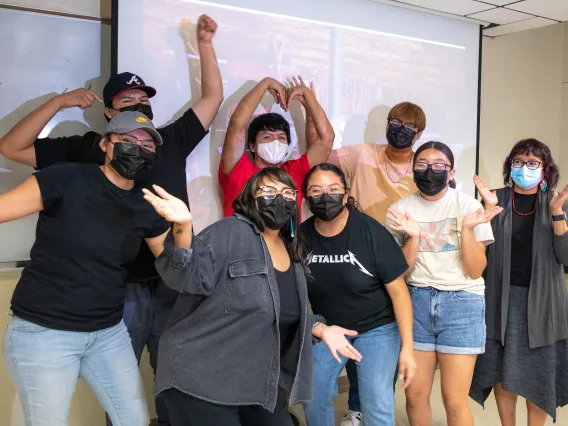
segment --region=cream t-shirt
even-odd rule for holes
[[[411,164],[397,168],[402,175],[402,180],[391,165],[385,167],[385,150],[388,145],[372,144],[360,144],[349,146],[336,150],[340,167],[347,177],[350,195],[358,202],[365,213],[384,225],[388,208],[394,200],[398,200],[418,190],[413,179],[413,172]]]
[[[461,260],[461,232],[463,217],[469,213],[477,211],[481,207],[481,203],[474,198],[449,187],[447,192],[441,199],[434,201],[428,201],[423,199],[418,191],[394,203],[391,207],[402,214],[409,212],[412,217],[419,222],[421,228],[420,239],[416,263],[414,268],[406,278],[407,284],[418,287],[431,287],[445,291],[464,291],[484,295],[484,278],[472,279],[464,272]],[[494,242],[493,232],[490,223],[479,224],[474,229],[476,241],[490,244]],[[392,223],[388,218],[385,225],[401,246],[407,241],[404,235],[392,229]]]

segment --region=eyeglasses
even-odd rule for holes
[[[152,153],[156,152],[156,142],[152,139],[148,139],[140,140],[133,136],[125,134],[114,134],[120,142],[125,145],[131,145],[129,146],[137,145],[141,146],[141,148],[147,151]]]
[[[428,170],[429,169],[431,169],[433,173],[437,174],[441,174],[445,171],[450,169],[452,167],[444,163],[437,163],[429,164],[421,162],[417,162],[414,166],[414,171],[419,172],[424,172]]]
[[[519,159],[513,159],[511,163],[512,167],[515,168],[522,168],[525,164],[529,170],[536,170],[540,168],[541,162],[539,161],[532,160],[528,161],[524,161]]]
[[[391,119],[390,121],[389,119],[389,124],[395,127],[399,127],[403,126],[407,129],[416,132],[420,131],[417,125],[413,123],[409,123],[403,122],[397,119]]]
[[[280,193],[284,199],[288,201],[292,201],[296,200],[297,191],[291,188],[285,188],[280,191],[275,188],[271,186],[261,186],[256,190],[261,192],[261,196],[266,199],[274,199]]]
[[[332,195],[345,195],[345,189],[342,185],[336,184],[330,186],[326,188],[316,185],[310,186],[308,189],[308,196],[315,198],[319,198],[325,193]]]

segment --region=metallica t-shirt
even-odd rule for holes
[[[408,267],[404,255],[395,240],[381,224],[366,214],[350,209],[346,226],[337,236],[325,237],[318,233],[314,225],[315,217],[308,218],[299,228],[307,242],[308,264],[312,277],[308,279],[309,299],[314,313],[321,315],[325,318],[328,325],[336,325],[362,333],[395,321],[394,310],[385,286],[402,275]]]

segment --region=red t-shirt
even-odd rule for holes
[[[234,212],[232,204],[250,177],[260,169],[253,164],[247,155],[244,152],[243,155],[230,173],[224,173],[222,160],[220,163],[219,170],[219,181],[223,195],[223,211],[225,217],[231,216]],[[301,221],[300,217],[301,213],[301,204],[303,199],[302,186],[303,181],[310,169],[309,160],[308,162],[307,154],[303,154],[299,159],[286,161],[281,167],[290,174],[295,183],[298,190],[297,196],[299,217],[299,222]]]

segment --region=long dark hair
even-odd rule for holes
[[[541,159],[543,163],[542,165],[544,177],[546,179],[549,191],[553,190],[559,182],[559,169],[554,161],[550,150],[547,145],[533,138],[529,138],[517,142],[506,159],[503,165],[503,176],[505,185],[508,185],[511,172],[511,163],[514,158],[519,155],[529,155],[531,154]]]
[[[345,174],[343,172],[340,168],[332,164],[328,163],[320,163],[310,169],[305,178],[303,182],[302,189],[303,194],[306,199],[308,198],[308,189],[310,181],[314,173],[318,171],[328,171],[334,173],[340,180],[343,186],[347,190],[347,186]],[[349,196],[347,200],[346,207],[360,211],[361,211],[360,205],[357,202],[352,196]]]
[[[267,167],[258,171],[252,175],[232,204],[234,211],[245,216],[254,223],[261,232],[264,231],[265,226],[259,213],[256,202],[255,194],[265,178],[272,181],[281,183],[296,190],[297,189],[294,181],[290,175],[283,169],[276,167]],[[309,274],[305,252],[303,245],[298,238],[298,228],[299,204],[295,213],[292,217],[292,224],[294,228],[294,237],[292,237],[292,230],[289,221],[279,232],[279,233],[285,244],[292,262],[301,264],[306,274]]]
[[[416,163],[417,158],[419,154],[428,149],[434,149],[440,152],[445,155],[448,159],[452,170],[454,169],[454,164],[455,164],[453,152],[451,150],[447,145],[441,142],[435,141],[429,141],[420,146],[416,151],[413,158],[413,170]],[[456,183],[453,178],[449,183],[450,187],[456,189]]]

